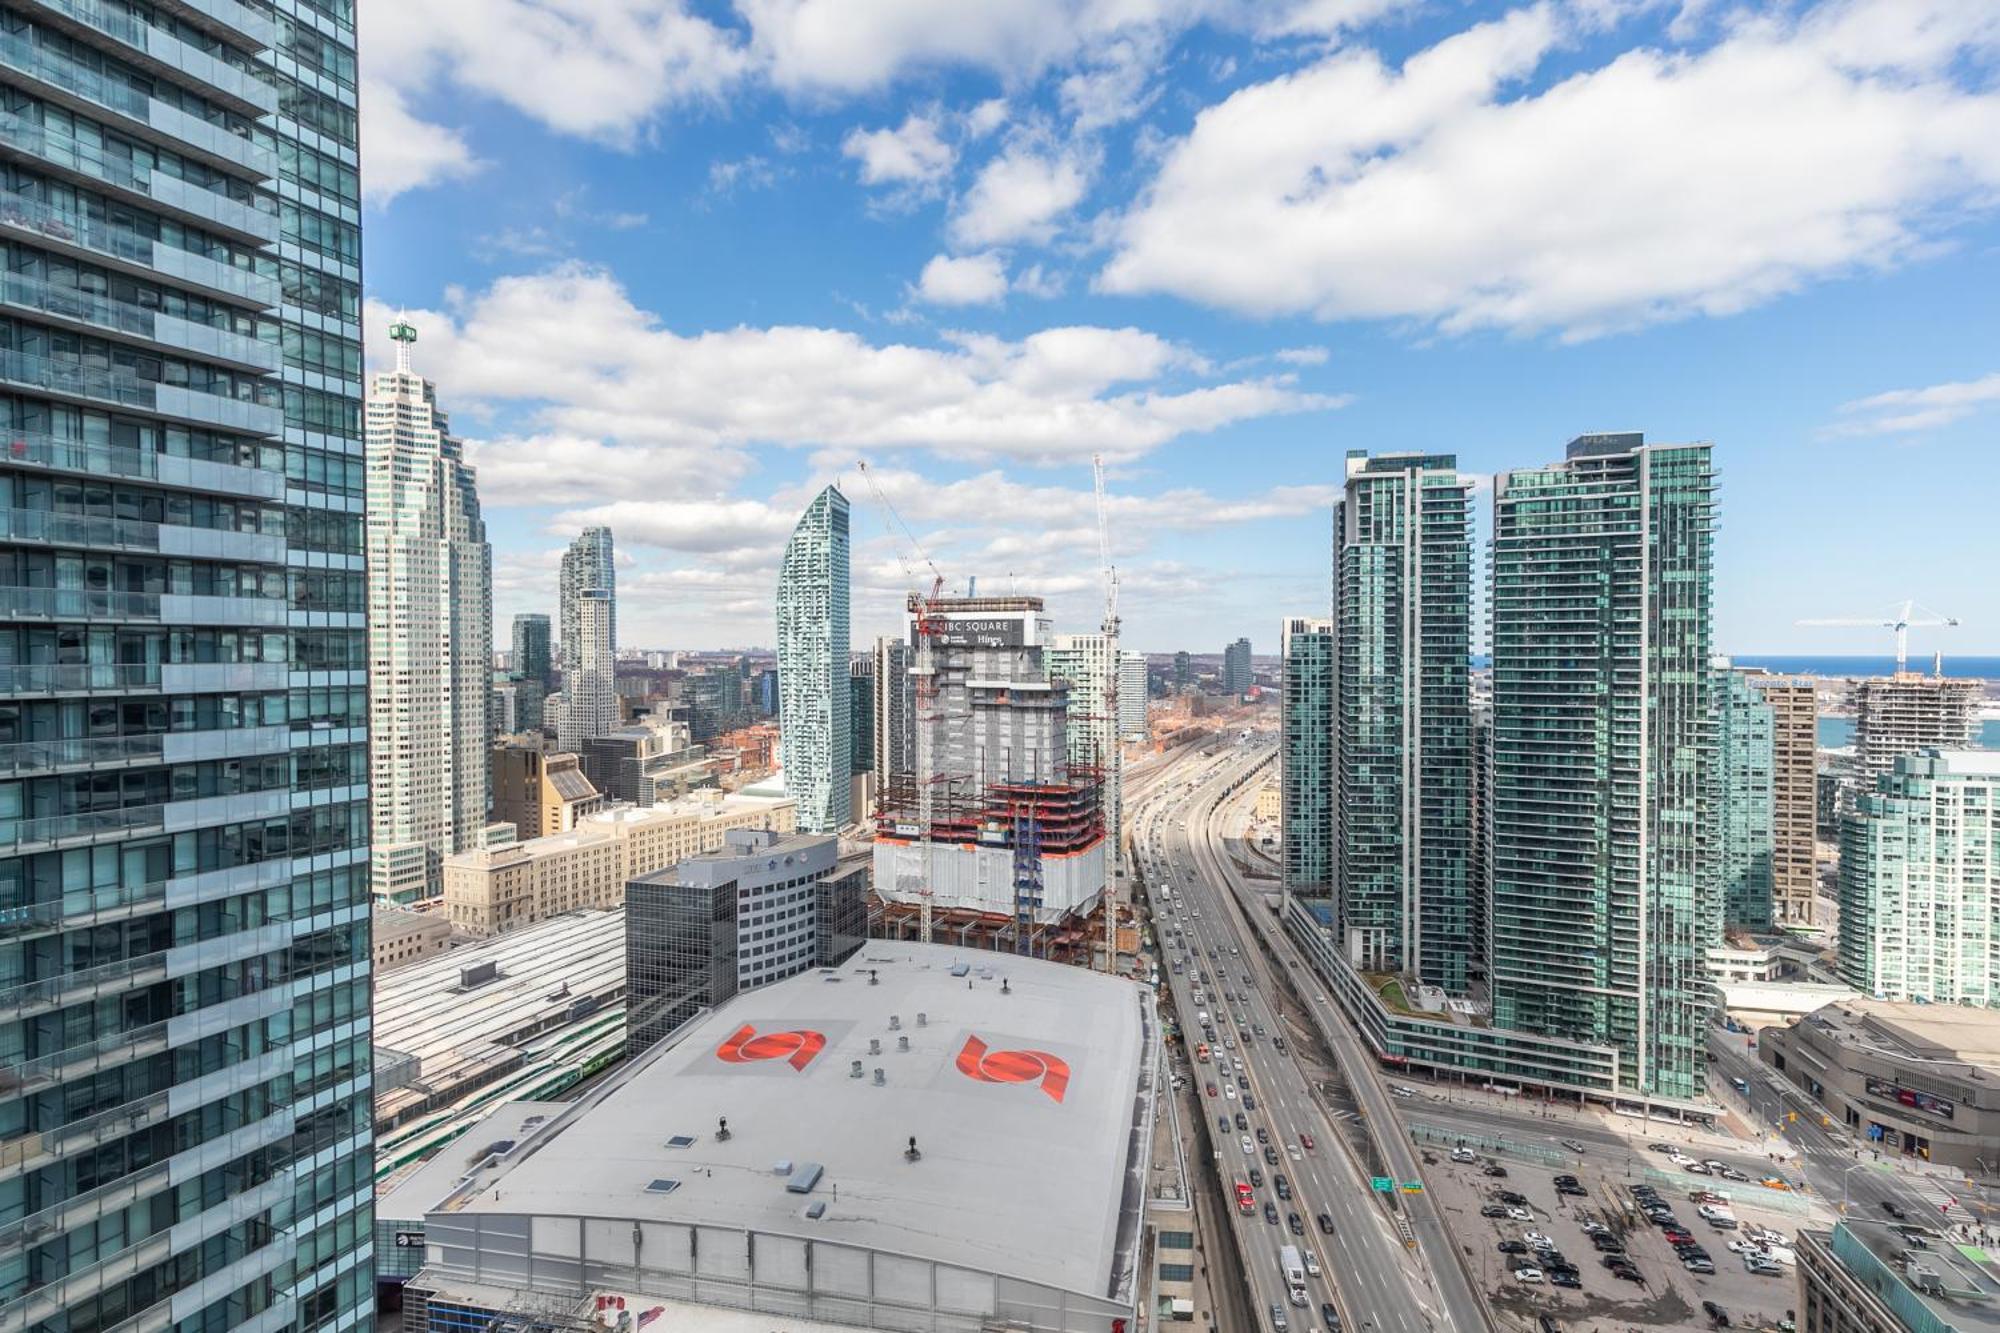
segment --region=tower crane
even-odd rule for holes
[[[1111,556],[1108,513],[1102,455],[1094,452],[1092,462],[1101,572],[1105,600],[1100,632],[1104,643],[1105,675],[1102,704],[1106,717],[1101,735],[1108,737],[1108,753],[1100,756],[1101,773],[1110,777],[1122,768],[1119,728],[1119,694],[1122,665],[1119,646],[1119,619],[1117,611],[1118,577]],[[1113,809],[1114,829],[1107,852],[1103,907],[1105,918],[1105,960],[1107,972],[1116,972],[1116,877],[1121,851],[1118,841],[1123,812]],[[1122,781],[1116,781],[1112,801],[1122,801]]]
[[[1906,671],[1908,632],[1911,628],[1932,628],[1957,627],[1961,622],[1955,617],[1943,616],[1906,599],[1886,619],[1868,617],[1803,619],[1794,623],[1802,627],[1883,628],[1893,630],[1895,637],[1895,669],[1898,675]]]
[[[932,575],[928,596],[921,591],[916,573],[902,549],[897,558],[912,586],[910,599],[915,608],[915,656],[912,672],[916,708],[914,778],[917,801],[917,841],[914,848],[898,854],[905,859],[896,876],[899,889],[914,858],[913,885],[909,891],[918,898],[920,939],[926,944],[932,943],[933,910],[932,855],[934,809],[933,732],[936,719],[935,666],[932,641],[940,626],[936,608],[945,580],[877,482],[865,459],[856,463],[874,498],[901,531],[909,549]]]

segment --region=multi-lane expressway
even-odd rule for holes
[[[1207,838],[1208,823],[1225,791],[1268,758],[1269,746],[1244,746],[1213,756],[1187,756],[1130,805],[1134,850],[1151,902],[1169,986],[1191,1048],[1204,1039],[1199,1014],[1208,1012],[1215,1030],[1214,1049],[1231,1062],[1226,1078],[1214,1064],[1191,1066],[1226,1192],[1257,1168],[1264,1180],[1251,1215],[1229,1212],[1261,1323],[1269,1328],[1271,1306],[1281,1307],[1293,1332],[1321,1326],[1320,1302],[1333,1299],[1348,1329],[1380,1333],[1427,1333],[1439,1329],[1484,1329],[1484,1310],[1446,1242],[1438,1251],[1458,1291],[1416,1262],[1390,1214],[1369,1186],[1291,1049],[1277,1048],[1278,1035],[1298,1036],[1281,1014],[1283,984],[1256,941]],[[1285,1243],[1318,1252],[1327,1277],[1308,1282],[1309,1308],[1290,1307],[1277,1256]],[[1408,1150],[1392,1116],[1385,1114],[1387,1161]],[[1275,1196],[1274,1173],[1284,1173],[1294,1194],[1288,1202]],[[1347,1070],[1357,1092],[1374,1081],[1371,1069]],[[1240,1071],[1255,1109],[1244,1110],[1243,1088],[1227,1096]],[[1263,1128],[1278,1159],[1273,1165],[1255,1135]],[[1240,1110],[1248,1127],[1249,1153],[1234,1120]],[[1293,1236],[1286,1221],[1296,1211],[1306,1234]],[[1419,1242],[1425,1240],[1419,1214],[1410,1214]],[[1316,1220],[1324,1211],[1334,1229],[1327,1235]],[[1274,1205],[1278,1223],[1266,1222],[1265,1203]],[[1413,1162],[1403,1180],[1418,1180]]]

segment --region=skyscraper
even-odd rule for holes
[[[1221,682],[1223,694],[1239,698],[1247,692],[1254,681],[1251,646],[1248,638],[1240,638],[1224,649]]]
[[[1471,798],[1468,659],[1471,621],[1469,490],[1449,455],[1395,454],[1372,458],[1353,452],[1347,457],[1344,493],[1334,510],[1333,624],[1338,659],[1334,689],[1332,833],[1338,929],[1350,958],[1366,971],[1404,973],[1462,995],[1476,955],[1469,869]]]
[[[1179,650],[1174,653],[1172,675],[1174,688],[1177,692],[1186,690],[1193,684],[1194,678],[1191,654],[1184,650]]]
[[[349,4],[151,6],[48,0],[10,5],[0,72],[6,95],[0,362],[8,584],[0,613],[0,737],[13,759],[0,793],[0,918],[7,934],[8,988],[0,1000],[0,1189],[8,1224],[0,1262],[0,1322],[24,1329],[298,1330],[363,1327],[373,1299],[369,1006],[367,665],[355,40]]]
[[[1897,759],[1929,749],[1958,750],[1971,748],[1984,686],[1977,680],[1902,672],[1887,677],[1864,679],[1856,685],[1855,773],[1857,794],[1875,792],[1881,779],[1893,772]]]
[[[806,507],[785,549],[776,593],[781,764],[787,789],[798,803],[797,826],[802,833],[833,833],[850,821],[849,577],[849,503],[837,487],[828,486]]]
[[[1116,635],[1093,633],[1054,635],[1044,656],[1050,676],[1069,682],[1069,707],[1067,721],[1067,760],[1074,771],[1093,769],[1102,774],[1102,797],[1108,846],[1118,847],[1122,821],[1122,765],[1118,734],[1120,727],[1111,698],[1114,677],[1121,667]],[[1116,707],[1123,708],[1122,696]]]
[[[1864,993],[1886,999],[1989,1006],[2000,1004],[2000,807],[2000,752],[1935,750],[1900,758],[1874,791],[1862,793],[1842,827],[1838,959],[1842,979]]]
[[[547,695],[556,688],[549,616],[538,613],[522,613],[515,616],[512,623],[511,672],[521,683],[522,688],[517,692],[518,730],[539,731],[544,723],[544,706]]]
[[[1126,650],[1120,654],[1120,678],[1118,699],[1119,731],[1122,739],[1143,739],[1147,732],[1149,686],[1147,658],[1143,653]]]
[[[579,750],[585,740],[610,732],[619,719],[615,688],[616,624],[615,560],[612,532],[607,526],[588,526],[566,551],[562,559],[560,584],[561,650],[563,674],[559,743],[564,750]]]
[[[488,810],[488,708],[491,701],[491,560],[472,470],[436,401],[434,385],[408,368],[415,330],[400,321],[389,330],[397,349],[396,369],[375,376],[366,406],[367,536],[370,664],[371,871],[375,898],[400,903],[442,894],[442,858],[477,844]]]
[[[1287,893],[1311,901],[1322,914],[1330,914],[1334,882],[1333,847],[1335,775],[1333,751],[1336,662],[1334,626],[1331,620],[1296,617],[1285,620],[1281,630],[1283,689],[1280,760],[1280,778],[1283,880]]]
[[[1776,925],[1813,925],[1817,890],[1816,847],[1817,791],[1817,689],[1811,677],[1789,677],[1759,673],[1750,678],[1773,713],[1773,851],[1772,890],[1773,920]]]
[[[914,692],[911,674],[912,648],[905,638],[878,637],[873,648],[873,685],[875,696],[870,715],[875,734],[871,748],[879,792],[888,790],[893,778],[910,774],[914,768]]]
[[[1494,1023],[1523,1031],[1608,1044],[1619,1052],[1619,1082],[1634,1091],[1686,1098],[1702,1092],[1709,985],[1703,971],[1702,896],[1714,877],[1709,834],[1714,737],[1711,707],[1712,471],[1708,444],[1648,445],[1635,433],[1578,437],[1559,464],[1499,474],[1495,481],[1492,553],[1493,756],[1491,978]]]
[[[1776,820],[1775,793],[1775,719],[1773,709],[1747,673],[1732,669],[1721,659],[1714,679],[1717,732],[1716,806],[1714,825],[1717,834],[1719,893],[1712,895],[1711,920],[1703,929],[1711,943],[1719,942],[1724,924],[1768,929],[1772,921],[1774,839]]]

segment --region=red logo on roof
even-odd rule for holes
[[[1069,1065],[1057,1056],[1037,1050],[992,1050],[977,1036],[969,1035],[956,1060],[958,1071],[974,1080],[993,1083],[1012,1083],[1039,1082],[1042,1091],[1058,1104],[1063,1100],[1070,1075]]]
[[[822,1033],[810,1030],[789,1030],[758,1035],[752,1025],[744,1024],[717,1049],[716,1057],[731,1064],[776,1059],[786,1060],[796,1070],[803,1071],[824,1048],[826,1040]]]

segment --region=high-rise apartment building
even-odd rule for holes
[[[1715,674],[1716,768],[1714,827],[1716,836],[1718,887],[1704,905],[1709,917],[1702,931],[1711,944],[1720,944],[1724,925],[1764,929],[1772,924],[1775,821],[1775,711],[1747,673],[1733,669],[1721,658]]]
[[[1233,643],[1226,646],[1224,650],[1221,683],[1223,693],[1234,698],[1239,698],[1247,693],[1254,681],[1251,644],[1247,638],[1240,638]]]
[[[559,745],[566,750],[580,750],[583,741],[610,731],[619,720],[615,683],[616,637],[616,583],[613,535],[608,527],[587,527],[563,554],[560,576],[561,659],[563,666],[563,687],[558,724]]]
[[[1127,650],[1121,652],[1119,665],[1118,724],[1121,740],[1143,740],[1147,733],[1149,685],[1147,659],[1143,653]]]
[[[365,406],[370,685],[371,878],[379,901],[405,903],[442,894],[442,858],[476,844],[488,813],[488,709],[491,703],[491,560],[473,474],[436,401],[434,384],[410,371],[409,352],[416,330],[400,321],[389,330],[397,349],[395,370],[376,375]]]
[[[1044,656],[1050,676],[1069,682],[1069,704],[1066,725],[1068,763],[1073,771],[1095,770],[1102,776],[1103,809],[1108,846],[1117,848],[1122,826],[1122,755],[1118,738],[1123,703],[1121,686],[1114,701],[1114,680],[1122,668],[1117,636],[1094,632],[1082,634],[1055,634]]]
[[[875,715],[876,691],[874,654],[865,653],[850,653],[849,665],[850,753],[850,774],[855,777],[873,773],[875,766],[875,750],[876,730]],[[857,809],[854,813],[858,818],[863,812]]]
[[[826,486],[805,509],[786,547],[776,594],[781,765],[787,789],[796,798],[798,827],[802,832],[833,833],[852,820],[850,805],[849,586],[850,582],[849,503],[836,486]]]
[[[1817,689],[1813,678],[1756,673],[1749,678],[1771,710],[1773,743],[1772,924],[1812,926],[1817,889],[1816,848],[1817,790]]]
[[[1173,659],[1172,676],[1174,689],[1178,692],[1184,691],[1192,686],[1194,679],[1191,654],[1184,650],[1175,651]]]
[[[915,700],[911,673],[912,649],[907,639],[878,636],[874,645],[872,678],[875,695],[870,715],[875,735],[871,747],[878,791],[886,790],[894,779],[908,776],[914,769],[914,738]]]
[[[1283,881],[1287,893],[1311,901],[1329,912],[1334,888],[1333,829],[1335,793],[1334,742],[1334,701],[1336,661],[1334,626],[1331,620],[1296,617],[1285,620],[1281,629],[1283,707],[1281,724],[1280,781]]]
[[[1838,959],[1842,979],[1865,994],[1885,999],[1988,1006],[2000,1003],[2000,839],[2000,751],[1931,751],[1901,758],[1873,791],[1862,793],[1842,827]]]
[[[540,731],[544,725],[546,697],[556,688],[550,619],[546,614],[522,613],[513,618],[512,624],[510,668],[520,687],[516,692],[517,726],[511,730]]]
[[[1708,444],[1647,444],[1634,433],[1578,437],[1556,465],[1501,473],[1495,481],[1491,571],[1493,698],[1490,966],[1494,1023],[1521,1032],[1599,1043],[1617,1050],[1619,1087],[1689,1099],[1703,1091],[1709,984],[1704,972],[1703,897],[1714,881],[1710,836],[1714,747],[1711,695],[1712,468]]]
[[[1856,713],[1854,795],[1876,791],[1880,779],[1892,773],[1898,759],[1927,749],[1958,750],[1972,748],[1983,691],[1982,682],[1974,679],[1927,676],[1912,671],[1857,681],[1853,695]]]
[[[23,1329],[334,1330],[365,1326],[373,1298],[369,902],[360,243],[354,18],[345,0],[173,5],[27,0],[8,6],[0,53],[0,176],[0,404],[10,445],[0,456],[8,522],[0,546],[0,740],[10,758],[0,797],[0,1138],[0,1326]]]
[[[1351,961],[1364,971],[1406,974],[1461,995],[1476,956],[1469,867],[1470,779],[1469,659],[1471,618],[1469,488],[1449,455],[1350,453],[1342,499],[1334,505],[1333,618],[1337,662],[1334,688],[1332,829],[1337,927]]]

